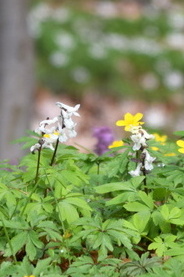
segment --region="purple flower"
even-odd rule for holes
[[[114,136],[111,129],[109,127],[103,126],[101,127],[97,127],[93,129],[93,135],[97,140],[97,144],[95,146],[94,152],[99,155],[101,155],[108,151],[108,147],[114,140]]]

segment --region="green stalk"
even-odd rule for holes
[[[50,166],[52,166],[54,162],[57,150],[59,143],[59,137],[56,142],[55,148],[54,151],[50,164]]]
[[[25,205],[20,215],[22,216],[23,215],[28,204],[30,200],[38,185],[39,170],[40,166],[40,162],[41,152],[42,146],[41,144],[39,150],[38,148],[38,153],[37,166],[35,178],[34,182],[34,186],[32,191],[28,197]]]
[[[13,259],[16,264],[17,264],[17,260],[15,255],[13,249],[9,235],[6,227],[4,223],[4,220],[2,218],[1,216],[1,218],[3,227],[5,234],[7,240],[12,253]]]

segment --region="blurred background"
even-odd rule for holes
[[[121,139],[123,133],[120,127],[115,127],[115,122],[123,117],[124,113],[128,112],[132,113],[143,112],[147,128],[171,135],[173,131],[184,129],[184,1],[165,0],[89,0],[39,0],[1,0],[0,5],[0,112],[0,159],[14,159],[22,155],[22,150],[16,145],[10,144],[11,141],[25,135],[25,129],[34,129],[42,119],[57,115],[58,111],[55,102],[60,101],[70,105],[81,104],[80,112],[81,116],[78,120],[78,136],[69,143],[91,149],[95,146],[94,128],[104,126],[112,128],[115,139]]]

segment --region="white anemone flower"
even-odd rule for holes
[[[141,174],[142,163],[138,163],[138,164],[135,170],[129,171],[128,173],[133,177],[140,176]]]
[[[156,158],[151,156],[147,150],[145,148],[142,153],[146,154],[145,155],[144,165],[146,170],[150,170],[149,171],[153,169],[153,163]]]

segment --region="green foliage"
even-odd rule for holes
[[[12,166],[6,162],[1,164],[0,189],[0,270],[2,277],[19,277],[32,275],[49,277],[66,276],[108,277],[161,276],[183,276],[183,267],[180,261],[184,261],[183,249],[184,245],[184,235],[183,230],[184,220],[183,157],[177,153],[177,148],[173,146],[173,142],[168,142],[167,145],[161,146],[152,171],[140,176],[133,177],[128,173],[135,165],[134,157],[129,154],[131,149],[129,145],[123,147],[123,152],[112,150],[101,156],[81,153],[74,147],[60,145],[53,166],[50,165],[52,154],[51,149],[44,149],[39,153],[25,155],[18,165]],[[175,155],[173,160],[164,155],[166,149],[171,149]],[[18,141],[30,143],[26,136]]]

